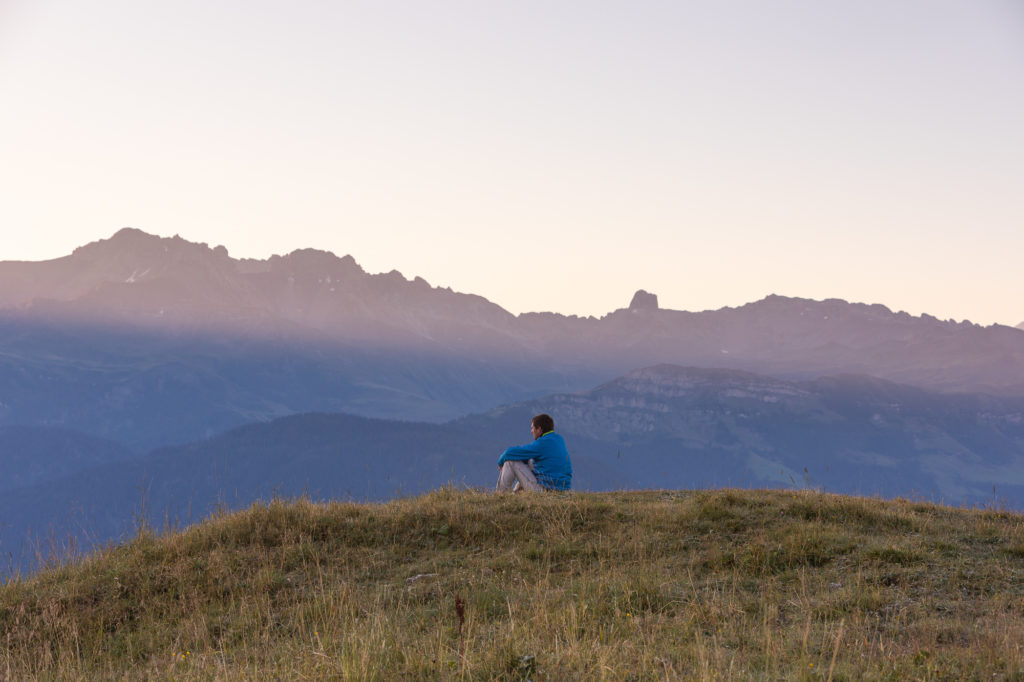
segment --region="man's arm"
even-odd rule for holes
[[[526,445],[509,447],[499,458],[498,463],[499,467],[507,461],[525,461],[531,459],[535,459],[541,451],[537,441]]]

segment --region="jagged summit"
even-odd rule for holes
[[[162,252],[167,253],[183,251],[195,253],[211,253],[221,257],[229,255],[225,246],[210,247],[205,242],[192,242],[177,235],[169,238],[151,234],[137,228],[124,227],[107,239],[98,240],[74,250],[72,255],[116,253],[122,255],[133,252],[139,254]]]
[[[265,259],[235,259],[230,257],[227,248],[221,245],[210,247],[207,243],[190,241],[176,234],[172,237],[161,237],[133,227],[124,227],[108,238],[95,241],[75,249],[69,258],[128,257],[144,257],[161,254],[171,257],[187,255],[197,258],[214,257],[219,260],[229,260],[235,263],[266,264],[282,261],[300,262],[304,265],[326,265],[362,269],[351,255],[338,256],[332,252],[313,248],[301,248],[284,255],[273,255]]]
[[[124,227],[117,231],[108,241],[117,241],[142,239],[151,240],[159,240],[160,237],[145,232],[137,228],[131,227]]]
[[[867,308],[881,313],[892,314],[891,309],[881,304],[868,304],[849,301],[839,298],[816,299],[778,295],[773,293],[766,296],[762,299],[745,304],[738,308],[763,307],[772,307],[776,308],[797,305],[812,305],[822,307],[843,308],[851,306]]]
[[[293,251],[285,256],[272,256],[267,262],[274,265],[282,264],[289,268],[298,269],[325,274],[334,274],[339,273],[353,275],[365,275],[365,271],[350,254],[340,257],[329,251],[307,248]]]
[[[161,244],[162,238],[132,227],[126,227],[119,230],[109,238],[96,240],[74,249],[70,257],[74,259],[96,258],[109,254],[156,250],[164,248]]]
[[[167,239],[127,226],[110,237],[76,249],[71,255],[45,262],[0,263],[0,309],[13,308],[52,318],[71,318],[97,323],[114,322],[170,329],[238,330],[276,337],[298,335],[352,339],[410,346],[448,344],[472,338],[474,326],[482,321],[490,329],[506,324],[511,314],[483,298],[432,286],[420,277],[409,279],[396,270],[378,274],[367,273],[350,254],[340,257],[329,251],[307,248],[263,259],[232,259],[224,246],[213,247],[174,236]],[[492,341],[479,341],[474,347],[486,347]]]
[[[916,316],[904,311],[894,311],[881,303],[868,303],[849,301],[840,298],[816,299],[783,296],[772,294],[762,299],[730,310],[760,311],[765,314],[776,315],[787,311],[804,317],[817,315],[829,320],[846,319],[898,321],[902,322],[917,321],[936,326],[973,328],[980,326],[967,319],[959,321],[953,319],[942,320],[926,312]]]
[[[369,274],[351,257],[315,249],[301,249],[264,260],[231,258],[225,249],[125,228],[106,240],[96,241],[52,262],[0,262],[0,313],[34,319],[86,321],[91,324],[115,323],[135,327],[241,334],[262,340],[303,339],[378,352],[384,348],[427,354],[463,368],[471,358],[486,359],[495,376],[484,383],[517,382],[524,365],[552,379],[549,387],[560,386],[559,371],[593,380],[664,362],[686,366],[731,368],[778,376],[808,378],[837,373],[865,374],[942,390],[1024,391],[1024,344],[1017,330],[1008,327],[986,328],[893,311],[881,304],[850,303],[840,299],[815,300],[774,295],[738,307],[692,312],[661,309],[656,295],[641,289],[634,293],[630,306],[599,318],[579,318],[551,313],[512,314],[481,296],[456,292],[398,272]]]
[[[629,306],[629,310],[658,310],[658,296],[642,289],[635,292]]]

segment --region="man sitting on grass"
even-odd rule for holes
[[[571,488],[572,470],[570,458],[563,438],[554,432],[554,421],[548,414],[539,414],[531,419],[531,433],[535,440],[527,445],[509,447],[498,459],[499,475],[496,491],[515,491],[522,489],[529,491],[554,490],[567,490]]]

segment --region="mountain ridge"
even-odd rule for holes
[[[700,367],[726,367],[794,381],[844,373],[863,374],[940,391],[1024,395],[1024,336],[1011,327],[985,327],[892,311],[883,305],[771,296],[742,306],[695,312],[660,309],[656,295],[640,290],[629,304],[597,319],[539,312],[514,315],[482,297],[443,289],[397,273],[368,274],[351,258],[309,248],[262,260],[232,259],[225,248],[154,236],[130,227],[50,262],[0,262],[0,385],[8,392],[0,411],[0,424],[63,427],[122,442],[137,450],[196,440],[247,422],[309,411],[349,412],[366,416],[442,422],[483,409],[554,392],[583,390],[634,369],[664,363]]]
[[[598,317],[539,312],[526,312],[514,315],[480,295],[454,292],[449,288],[436,287],[417,276],[410,280],[397,270],[376,274],[366,272],[350,254],[340,257],[329,251],[302,247],[284,255],[272,255],[265,259],[234,259],[223,246],[211,247],[202,242],[190,242],[177,235],[167,238],[151,235],[139,229],[126,226],[107,239],[101,239],[77,248],[70,255],[44,261],[0,261],[0,275],[8,276],[0,290],[0,307],[30,306],[33,298],[67,301],[91,292],[99,285],[135,284],[175,272],[170,266],[184,263],[192,267],[202,264],[230,265],[234,275],[267,275],[285,270],[293,275],[297,270],[316,271],[319,284],[341,284],[358,277],[447,293],[477,301],[512,318],[540,316],[580,321],[600,321],[610,316],[624,313],[665,312],[699,314],[715,311],[679,311],[659,308],[656,295],[641,289],[635,293],[629,305]],[[904,319],[940,320],[926,313],[916,317],[902,311],[894,312],[883,304],[849,302],[843,299],[816,300],[778,295],[773,293],[759,300],[733,307],[726,306],[716,311],[744,311],[783,302],[811,305],[818,304],[838,312],[838,306],[854,306],[900,317]],[[81,278],[47,276],[46,269],[74,263]],[[29,276],[44,282],[44,292],[31,292]],[[968,319],[959,323],[949,319],[949,324],[974,325]],[[19,275],[22,286],[11,286],[20,279],[13,275]],[[102,266],[100,273],[90,266]],[[325,279],[333,276],[340,278],[335,280]],[[59,286],[51,280],[60,279]]]

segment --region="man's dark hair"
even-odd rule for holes
[[[539,428],[543,434],[554,430],[554,421],[552,417],[546,414],[539,414],[532,418],[532,424],[535,428]]]

